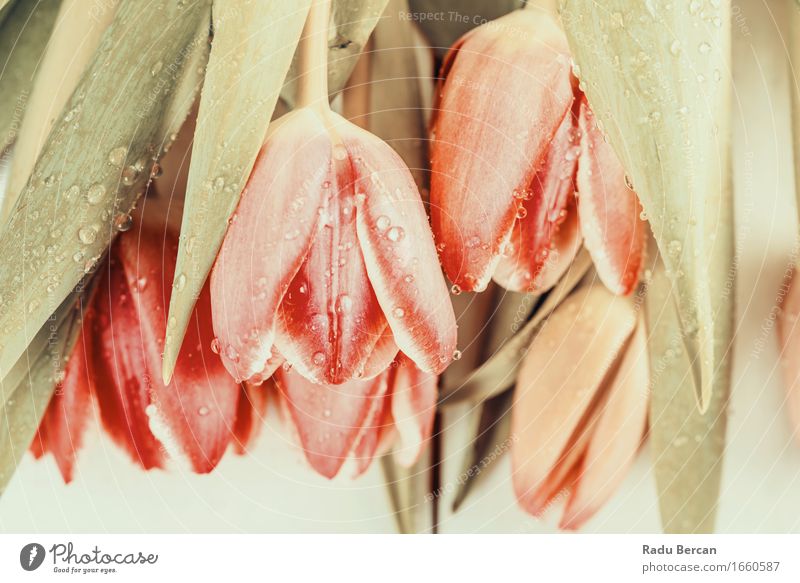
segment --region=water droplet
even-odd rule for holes
[[[178,291],[180,291],[184,289],[186,282],[186,276],[184,273],[180,273],[182,274],[179,274],[175,282],[174,288]]]
[[[395,318],[400,319],[404,317],[405,315],[405,311],[403,308],[399,307],[395,307],[392,312],[392,314]]]
[[[386,215],[382,215],[377,218],[376,223],[376,228],[381,231],[384,231],[389,228],[391,224],[391,220]]]
[[[210,346],[213,353],[218,354],[220,353],[220,341],[216,338],[214,338],[211,342]]]
[[[397,242],[402,240],[405,234],[403,229],[400,227],[392,227],[386,232],[386,236],[390,241]]]
[[[322,365],[325,361],[325,357],[324,353],[320,352],[316,352],[313,356],[312,359],[314,364],[320,366],[318,365]]]
[[[126,167],[122,172],[121,176],[121,180],[124,185],[129,186],[133,185],[137,178],[140,171],[135,166],[131,165]]]
[[[80,228],[78,234],[79,240],[83,243],[87,245],[93,243],[96,239],[98,229],[95,225],[90,225]]]
[[[458,284],[454,284],[451,288],[451,292],[452,294],[457,296],[461,294],[463,292]]]
[[[680,52],[681,48],[680,46],[680,42],[676,39],[671,44],[669,49],[671,54],[676,57]]]
[[[412,283],[415,279],[413,275],[411,274],[409,274],[404,277],[404,281],[407,283]]]
[[[131,215],[126,213],[120,213],[115,216],[114,222],[114,227],[117,231],[122,232],[129,231],[133,224],[133,219]]]
[[[96,183],[91,186],[87,192],[87,201],[91,204],[97,204],[101,202],[105,196],[106,192],[105,188],[102,184]]]
[[[342,161],[347,158],[347,151],[346,147],[342,144],[337,144],[333,149],[333,155],[336,160]]]
[[[157,76],[162,69],[163,65],[162,61],[157,61],[152,67],[150,72],[153,77]]]
[[[668,252],[670,256],[674,257],[678,256],[681,252],[682,248],[681,242],[677,240],[673,240],[668,243]]]
[[[460,360],[462,357],[462,352],[459,350],[455,350],[453,353],[453,360]]]
[[[527,215],[527,210],[523,207],[521,206],[517,209],[516,216],[519,219],[524,219]]]
[[[197,411],[198,415],[201,416],[206,416],[208,415],[210,411],[208,407],[204,406],[200,406]]]
[[[698,47],[699,52],[702,54],[708,54],[711,50],[711,45],[707,42],[701,42]]]
[[[349,312],[352,308],[353,302],[349,295],[344,294],[338,297],[337,304],[337,312],[341,313],[345,313]]]
[[[127,155],[127,148],[122,146],[112,150],[109,154],[108,160],[113,166],[121,167],[123,164]]]

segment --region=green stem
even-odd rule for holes
[[[323,109],[329,109],[327,76],[328,72],[327,62],[328,52],[327,39],[331,5],[330,0],[313,0],[304,29],[300,44],[300,58],[301,72],[299,84],[298,105],[302,107],[313,107]]]

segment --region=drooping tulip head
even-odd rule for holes
[[[379,139],[332,113],[303,107],[279,119],[271,127],[224,240],[210,279],[216,346],[227,369],[237,379],[267,378],[285,358],[304,378],[317,383],[333,385],[375,377],[392,362],[399,348],[424,371],[438,374],[450,361],[455,348],[455,319],[421,199],[409,171],[397,154]]]
[[[545,323],[531,345],[518,376],[512,411],[512,460],[514,489],[521,506],[531,514],[540,515],[556,500],[568,498],[561,524],[563,528],[577,528],[591,518],[618,486],[639,448],[646,424],[649,382],[645,329],[630,299],[614,296],[601,285],[592,285],[579,290],[566,299]]]
[[[431,218],[445,273],[462,290],[483,290],[491,278],[513,291],[542,291],[555,283],[578,251],[583,238],[602,279],[616,293],[629,293],[636,285],[643,255],[644,227],[639,221],[639,205],[611,148],[604,141],[572,72],[567,40],[552,17],[536,10],[518,10],[469,32],[452,47],[445,60],[432,134]]]

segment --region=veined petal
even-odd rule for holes
[[[636,287],[644,258],[646,225],[639,217],[642,211],[636,195],[626,183],[625,172],[610,144],[606,142],[584,97],[580,108],[581,150],[577,175],[578,207],[581,229],[587,249],[591,255],[601,281],[614,293],[627,295]]]
[[[355,478],[361,475],[369,468],[381,442],[381,438],[391,429],[391,417],[390,413],[392,397],[388,382],[381,383],[379,391],[373,399],[363,427],[353,447],[352,454],[356,464]],[[387,379],[390,373],[386,372],[382,376]]]
[[[395,426],[399,434],[399,443],[395,447],[394,452],[399,464],[410,466],[416,462],[430,437],[433,428],[438,394],[438,376],[420,371],[413,362],[404,355],[399,354],[396,365],[391,371],[390,382],[392,395],[391,408]]]
[[[286,404],[307,460],[315,471],[328,478],[333,478],[351,453],[355,443],[365,424],[375,399],[383,399],[387,380],[384,374],[369,380],[349,382],[337,385],[323,385],[310,382],[300,374],[280,370],[276,376],[277,386]]]
[[[626,343],[636,323],[635,308],[629,300],[614,296],[601,286],[587,286],[570,295],[547,321],[532,343],[519,373],[512,412],[512,433],[514,440],[512,451],[513,479],[515,491],[520,504],[529,512],[536,513],[541,511],[540,503],[550,474],[565,455],[571,455],[572,448],[567,448],[576,430],[586,418],[592,404],[602,398],[598,391]]]
[[[582,246],[583,240],[580,229],[576,205],[574,201],[567,208],[566,214],[555,235],[552,247],[544,264],[533,282],[533,290],[538,293],[544,292],[555,286],[566,272]]]
[[[445,272],[456,285],[467,291],[483,289],[491,277],[516,218],[517,208],[515,193],[525,192],[538,169],[550,142],[574,101],[567,44],[563,34],[551,18],[539,12],[518,10],[471,32],[452,57],[442,89],[432,134],[431,217]]]
[[[268,397],[268,391],[273,389],[274,382],[270,380],[265,385],[257,386],[245,383],[241,386],[240,395],[237,407],[236,420],[233,429],[234,438],[233,443],[234,450],[241,455],[245,454],[249,445],[253,442],[260,432],[267,409]]]
[[[331,159],[331,140],[319,116],[311,110],[301,109],[280,118],[271,127],[266,143],[259,155],[224,240],[211,275],[214,327],[220,345],[220,355],[230,373],[237,379],[246,380],[263,370],[272,353],[278,307],[306,256],[318,227],[320,211],[324,205],[327,192],[322,186],[328,175]]]
[[[567,223],[563,235],[560,228],[567,221],[570,210],[575,213],[572,201],[575,189],[574,177],[580,150],[576,117],[570,111],[563,119],[530,185],[525,190],[517,191],[516,208],[517,217],[508,240],[502,250],[501,258],[494,274],[494,280],[507,289],[520,292],[542,292],[538,280],[543,271],[548,270],[547,277],[541,281],[548,283],[557,278],[553,272],[568,266],[578,247],[575,243],[577,238],[572,224]],[[563,249],[558,250],[557,255],[552,253],[560,242]]]
[[[565,510],[561,524],[562,528],[577,529],[590,519],[611,496],[623,479],[638,451],[646,426],[648,408],[649,378],[647,343],[647,333],[641,316],[608,389],[608,397],[602,408],[595,428],[592,433],[576,484]]]
[[[71,482],[77,453],[81,447],[91,408],[91,378],[84,342],[85,337],[82,333],[78,338],[66,367],[64,380],[58,385],[41,421],[38,433],[31,446],[32,453],[38,458],[48,452],[52,454],[65,483]]]
[[[784,285],[788,285],[788,292],[782,300],[780,313],[777,324],[777,329],[781,350],[781,361],[782,375],[786,393],[786,406],[796,440],[800,441],[800,286],[795,270],[789,281],[784,281]]]
[[[167,328],[165,320],[171,293],[179,238],[160,220],[150,217],[145,203],[144,216],[138,238],[132,232],[120,238],[119,258],[128,287],[133,293],[131,298],[137,324],[133,331],[116,328],[115,334],[133,334],[144,352],[145,369],[137,372],[150,374],[150,402],[147,408],[151,429],[168,450],[185,455],[195,472],[204,473],[211,471],[222,457],[231,439],[240,389],[237,383],[232,380],[211,348],[214,337],[211,310],[211,299],[208,286],[204,287],[196,303],[176,364],[172,381],[165,387],[159,375],[163,342]]]
[[[96,317],[92,321],[92,341],[91,356],[94,385],[101,420],[106,431],[118,445],[145,469],[163,467],[164,461],[161,445],[150,430],[147,410],[151,403],[150,383],[156,380],[152,375],[147,360],[137,312],[133,304],[132,293],[118,258],[119,239],[113,246],[107,272],[99,275],[101,280],[94,297]],[[148,285],[146,279],[140,284]]]
[[[456,344],[456,323],[446,284],[440,268],[426,213],[412,176],[400,157],[380,139],[343,120],[337,127],[349,154],[355,179],[357,233],[370,281],[393,333],[397,346],[425,372],[440,373],[451,360]]]
[[[334,161],[332,170],[323,186],[329,193],[320,226],[305,260],[281,302],[279,313],[277,347],[298,372],[313,382],[325,384],[338,384],[367,376],[367,365],[377,345],[381,344],[388,324],[370,281],[356,230],[356,202],[354,192],[354,175],[343,145],[338,145],[335,150],[343,152]],[[378,350],[378,356],[383,359],[372,373],[385,369],[394,357],[396,351]]]

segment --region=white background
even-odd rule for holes
[[[740,0],[734,3],[734,159],[738,248],[741,252],[738,296],[740,323],[736,348],[733,393],[718,526],[719,532],[800,532],[800,442],[793,440],[785,412],[774,333],[768,320],[793,242],[796,226],[789,107],[789,75],[786,62],[788,1]],[[273,412],[253,452],[245,457],[227,455],[217,470],[209,476],[194,476],[174,467],[170,472],[140,472],[94,427],[87,437],[72,484],[64,486],[51,458],[36,463],[28,455],[0,503],[0,532],[35,531],[102,532],[394,532],[394,526],[378,463],[357,482],[344,475],[330,482],[313,474],[304,464],[301,453],[286,439]],[[542,521],[530,518],[516,508],[506,456],[488,473],[457,515],[449,514],[449,495],[443,498],[441,532],[554,532],[561,508],[552,508]],[[622,533],[659,531],[654,480],[649,468],[649,453],[646,446],[616,497],[588,524],[585,530]],[[456,479],[462,464],[459,446],[459,411],[450,411],[446,418],[444,484]]]

